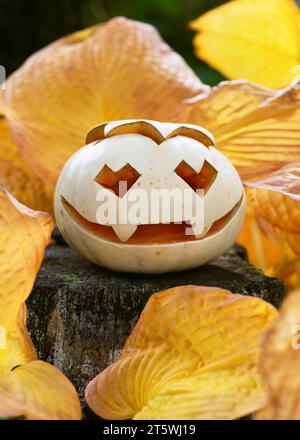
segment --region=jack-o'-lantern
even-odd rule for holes
[[[231,162],[214,147],[213,136],[205,129],[196,125],[167,123],[145,120],[124,120],[105,123],[94,128],[87,134],[87,145],[76,152],[65,164],[57,184],[55,198],[55,214],[58,227],[69,245],[86,258],[104,267],[119,271],[154,273],[182,270],[199,266],[224,253],[234,242],[242,226],[245,208],[245,196],[241,181]]]

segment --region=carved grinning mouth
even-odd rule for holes
[[[190,225],[184,221],[181,225],[177,223],[161,224],[139,225],[133,235],[124,243],[118,238],[111,226],[103,225],[89,221],[82,216],[62,195],[61,197],[61,202],[66,211],[74,221],[76,223],[80,226],[91,232],[95,235],[106,240],[119,243],[128,244],[133,244],[137,245],[142,244],[168,244],[180,242],[199,240],[193,235],[186,235],[186,228]],[[243,199],[243,195],[238,203],[226,214],[215,221],[205,235],[200,238],[201,240],[217,233],[225,227],[233,217],[241,205]]]

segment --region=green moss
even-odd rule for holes
[[[63,281],[69,283],[82,284],[84,280],[78,276],[74,274],[56,274],[55,277],[56,280],[59,281]]]
[[[130,293],[133,295],[137,295],[139,296],[144,293],[144,289],[134,285],[132,285],[130,289]]]
[[[236,255],[233,250],[233,253],[227,252],[227,254],[233,257],[239,264],[243,266],[248,270],[250,270],[258,274],[265,275],[263,271],[259,268],[253,265],[246,260],[243,259]]]
[[[236,252],[234,248],[230,248],[226,253],[227,255],[232,256],[236,256]]]

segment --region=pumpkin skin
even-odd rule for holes
[[[64,166],[57,184],[55,194],[55,215],[58,227],[68,244],[81,255],[98,265],[117,271],[152,273],[160,273],[190,269],[203,264],[223,254],[234,242],[242,227],[245,213],[245,195],[242,183],[237,172],[230,161],[214,147],[212,135],[202,127],[186,124],[163,123],[145,120],[123,120],[102,124],[92,129],[87,136],[87,144],[73,155]],[[120,224],[98,223],[97,218],[97,210],[100,206],[96,196],[100,189],[113,198],[126,198],[132,189],[138,188],[147,191],[164,188],[171,190],[175,188],[188,189],[197,197],[196,189],[203,189],[204,224],[199,235],[185,235],[187,218],[180,218],[183,224],[177,224],[176,209],[172,210],[167,224],[152,224],[150,216],[141,224]],[[118,184],[120,180],[127,181],[127,193],[122,195],[118,194]]]

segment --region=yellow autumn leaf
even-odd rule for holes
[[[177,114],[175,120],[185,120],[191,123],[202,125],[212,131],[216,139],[216,147],[229,157],[238,170],[243,180],[263,177],[291,163],[300,162],[300,84],[295,84],[281,91],[276,91],[244,81],[229,81],[221,84],[195,98],[187,100],[184,106]],[[247,247],[250,257],[250,261],[265,270],[278,263],[284,249],[284,260],[281,265],[277,265],[269,274],[285,278],[293,273],[292,265],[286,266],[286,259],[291,263],[291,248],[298,246],[295,228],[282,234],[283,229],[276,234],[276,239],[268,232],[269,227],[261,218],[258,223],[253,204],[248,200],[246,220],[239,241]],[[282,271],[283,267],[289,271]]]
[[[43,362],[37,361],[35,351],[26,328],[26,311],[25,302],[31,291],[38,270],[43,259],[45,247],[49,241],[53,226],[53,222],[49,214],[33,211],[21,204],[5,190],[0,188],[0,397],[0,416],[10,417],[23,416],[32,419],[53,419],[80,418],[80,406],[76,392],[72,384],[55,368]]]
[[[279,315],[269,329],[265,337],[261,357],[261,369],[264,380],[268,386],[269,392],[268,405],[256,414],[256,419],[287,420],[300,420],[300,377],[299,373],[300,365],[300,289],[289,295],[281,307]]]
[[[256,221],[257,227],[275,244],[280,253],[280,258],[277,263],[271,274],[281,275],[288,274],[290,265],[298,265],[300,270],[299,258],[300,256],[300,161],[283,167],[260,180],[245,183],[248,203],[254,214],[253,221]],[[255,239],[255,230],[253,235],[249,235],[242,244],[246,245],[249,251],[258,258],[261,254],[261,250]],[[268,255],[273,259],[274,255],[267,254],[264,263],[265,270],[271,267]]]
[[[2,117],[5,113],[5,96],[4,87],[0,87],[0,114]]]
[[[15,198],[4,189],[0,189],[0,302],[1,306],[0,311],[0,322],[8,331],[16,321],[22,305],[30,294],[38,270],[42,261],[44,254],[44,249],[48,243],[53,226],[53,221],[49,215],[45,213],[31,210],[18,202]]]
[[[33,361],[20,366],[7,374],[0,382],[0,415],[7,417],[23,416],[31,420],[63,420],[80,419],[81,413],[78,397],[75,389],[68,379],[58,370],[51,365],[41,361]]]
[[[152,295],[125,346],[119,359],[91,381],[86,390],[86,400],[95,413],[107,419],[234,419],[250,413],[262,407],[266,400],[266,391],[262,383],[257,367],[261,336],[277,313],[271,305],[257,298],[233,294],[228,291],[214,287],[181,286]]]
[[[176,120],[183,120],[203,126],[208,129],[214,134],[216,141],[216,147],[220,150],[231,160],[238,170],[242,178],[257,177],[274,170],[283,165],[300,160],[300,83],[281,91],[276,92],[258,85],[249,83],[245,81],[228,81],[221,84],[195,98],[188,100],[176,116]]]
[[[2,115],[0,115],[0,186],[4,187],[16,197],[20,202],[33,209],[38,209],[52,212],[52,192],[39,177],[38,178],[20,156],[19,150],[12,138],[9,129],[6,118]]]
[[[248,257],[251,263],[260,268],[265,272],[276,266],[280,259],[281,255],[281,251],[276,243],[269,238],[266,231],[258,221],[254,210],[250,203],[247,202],[246,215],[243,228],[237,240],[238,243],[244,246],[247,250]],[[283,279],[284,275],[285,274],[281,274]]]
[[[183,100],[206,89],[179,55],[172,51],[168,45],[164,43],[157,32],[152,26],[122,18],[115,18],[105,23],[73,34],[59,40],[30,57],[6,82],[5,96],[7,108],[7,116],[14,139],[21,148],[22,155],[41,178],[54,185],[61,169],[68,157],[84,144],[86,134],[92,126],[109,120],[133,118],[147,118],[168,121]]]
[[[294,0],[232,0],[206,13],[190,23],[190,28],[197,32],[193,42],[196,55],[221,72],[230,79],[246,79],[273,88],[279,88],[287,86],[300,72],[300,15],[299,8]]]

